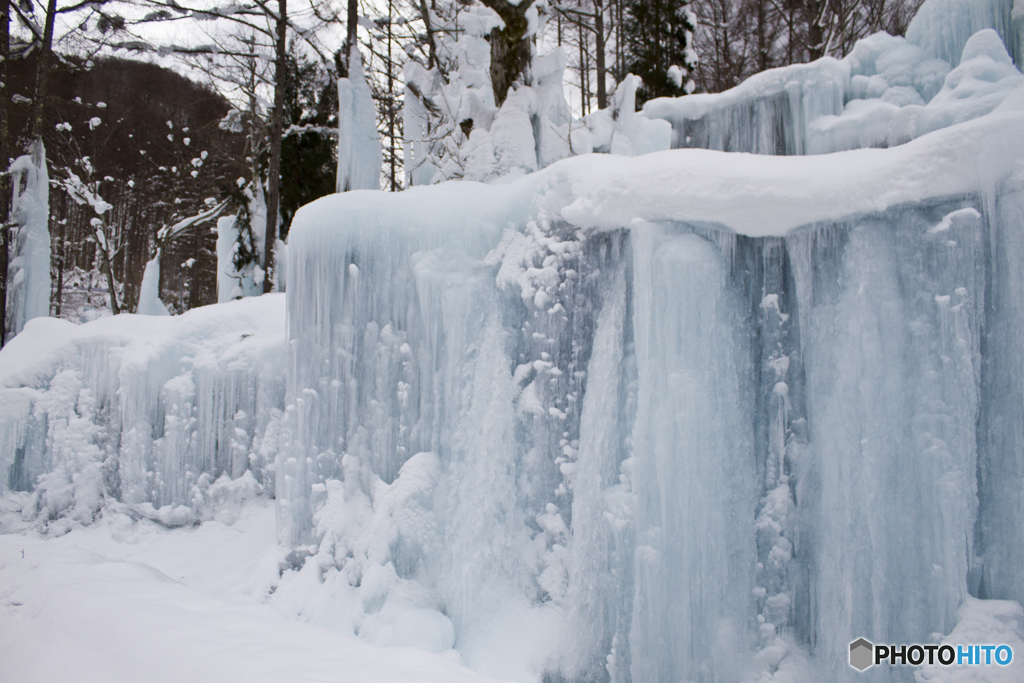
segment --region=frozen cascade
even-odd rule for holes
[[[643,113],[650,118],[668,120],[673,126],[672,148],[699,148],[773,155],[795,155],[807,153],[808,125],[820,117],[841,114],[850,77],[850,68],[848,62],[826,58],[816,62],[773,69],[757,74],[725,93],[692,95],[680,98],[659,98],[644,104]]]
[[[995,29],[1019,68],[1022,64],[1022,19],[1014,9],[1015,0],[927,0],[918,10],[907,29],[907,40],[921,47],[932,56],[945,60],[954,66],[958,64],[962,50],[969,38],[978,31],[987,28]]]
[[[630,636],[632,681],[643,683],[684,678],[737,677],[742,655],[751,645],[749,629],[752,622],[754,477],[750,466],[752,401],[749,338],[744,329],[744,307],[741,297],[729,287],[728,267],[719,248],[700,236],[639,225],[633,229],[635,306],[634,320],[638,375],[638,407],[634,433],[633,483],[636,497],[636,537],[633,615]]]
[[[292,311],[292,456],[277,470],[295,544],[318,540],[307,518],[316,504],[308,491],[336,478],[363,488],[373,507],[374,481],[403,481],[402,463],[421,450],[436,455],[439,480],[418,536],[407,530],[379,562],[428,587],[431,603],[451,619],[464,661],[487,672],[530,678],[540,669],[569,680],[741,680],[755,671],[787,671],[798,680],[847,680],[846,645],[863,632],[894,642],[918,642],[951,630],[969,593],[1019,600],[1022,569],[1010,508],[1020,504],[1022,478],[1017,451],[987,445],[975,424],[987,425],[993,439],[1017,439],[1004,425],[1024,423],[1019,409],[984,396],[988,383],[1023,381],[985,353],[1006,345],[1002,359],[1024,356],[1017,336],[985,319],[1015,319],[1007,291],[1024,292],[1013,267],[989,264],[992,241],[1018,240],[1024,212],[1020,193],[1001,194],[995,205],[980,195],[935,199],[792,230],[786,237],[745,237],[702,223],[634,221],[626,230],[588,232],[543,215],[518,220],[509,193],[481,186],[432,188],[473,204],[478,227],[421,216],[412,228],[415,199],[353,196],[345,208],[354,219],[341,235],[320,228],[332,202],[305,208],[290,252]],[[528,639],[500,643],[502,621],[544,630],[567,619],[556,646]]]
[[[68,509],[78,522],[90,522],[104,496],[135,506],[136,512],[172,524],[192,523],[202,506],[204,490],[223,473],[235,479],[250,471],[256,485],[273,489],[275,415],[284,405],[285,378],[283,316],[283,295],[193,310],[183,316],[163,317],[123,315],[80,326],[48,317],[29,322],[24,331],[4,348],[5,361],[0,372],[0,463],[5,475],[0,481],[5,490],[33,491],[33,498],[23,513],[28,519],[41,510],[40,525],[66,529]],[[95,500],[82,507],[74,497],[94,496]]]
[[[972,28],[955,68],[902,39],[878,35],[861,42],[851,57],[767,72],[720,96],[648,103],[692,138],[680,145],[763,152],[759,157],[692,148],[634,156],[595,155],[567,159],[505,184],[444,183],[393,194],[359,190],[323,198],[296,213],[287,248],[287,293],[227,303],[173,317],[120,316],[77,326],[51,319],[34,320],[0,352],[0,464],[38,528],[55,533],[92,520],[106,498],[169,525],[196,522],[218,476],[275,493],[284,560],[275,599],[306,620],[380,644],[416,646],[459,659],[480,672],[517,681],[894,681],[915,681],[913,668],[878,667],[861,674],[847,666],[847,645],[858,636],[893,644],[955,639],[1000,613],[1011,622],[1024,600],[1024,308],[1024,89],[993,26]],[[875,115],[887,126],[905,116],[924,122],[912,131],[870,124]],[[802,156],[832,146],[892,147]]]

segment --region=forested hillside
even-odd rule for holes
[[[247,176],[243,136],[218,127],[231,107],[223,97],[177,73],[154,64],[115,58],[86,61],[69,57],[57,65],[51,76],[43,136],[50,163],[53,297],[52,313],[75,320],[89,307],[107,307],[108,288],[92,223],[95,213],[74,191],[79,182],[112,207],[103,215],[114,258],[110,262],[122,309],[134,311],[145,265],[155,252],[155,234],[161,227],[198,212],[211,200],[218,200],[237,178]],[[187,231],[164,248],[161,272],[163,301],[173,310],[179,311],[216,301],[216,236],[207,222]],[[28,146],[29,103],[16,94],[31,92],[34,61],[24,60],[10,68],[12,86],[11,129],[17,150]]]

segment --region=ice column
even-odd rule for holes
[[[338,80],[339,115],[337,183],[337,192],[361,189],[380,189],[380,178],[382,163],[382,154],[376,122],[376,110],[362,68],[361,56],[357,47],[353,46],[349,56],[349,77]]]
[[[633,683],[673,680],[723,680],[734,676],[751,644],[753,570],[755,559],[753,523],[756,500],[751,459],[752,387],[748,337],[742,322],[742,304],[728,286],[728,268],[718,248],[694,234],[674,235],[654,225],[635,225],[633,232],[635,283],[635,333],[640,400],[634,434],[637,542],[635,558],[635,597],[630,641]]]
[[[926,642],[932,633],[950,631],[967,588],[967,559],[973,540],[976,453],[975,422],[978,413],[977,374],[980,355],[978,306],[985,297],[974,267],[982,253],[980,221],[968,220],[948,231],[933,229],[953,206],[892,211],[882,219],[857,221],[849,231],[823,232],[814,254],[814,292],[800,299],[814,304],[801,312],[807,362],[807,400],[810,437],[808,460],[798,498],[807,532],[803,540],[810,582],[810,642],[823,680],[853,680],[845,655],[847,643],[861,635],[872,634],[876,642]]]
[[[971,590],[977,597],[1024,601],[1024,548],[1021,543],[1024,527],[1024,405],[1021,398],[1024,393],[1024,289],[1024,191],[1003,194],[989,209],[990,219],[998,221],[996,230],[992,230],[991,258],[994,263],[986,306],[986,362],[981,368],[982,405],[978,439],[979,449],[978,483],[979,516],[975,534],[976,543],[971,575]]]
[[[14,193],[11,212],[18,226],[14,242],[15,256],[10,263],[11,273],[10,301],[9,314],[10,318],[9,329],[12,335],[21,331],[28,319],[49,315],[50,279],[50,237],[48,229],[49,209],[49,184],[45,149],[41,140],[36,140],[31,146],[29,155],[20,157],[11,165]]]

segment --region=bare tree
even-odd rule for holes
[[[592,36],[594,41],[593,58],[596,70],[596,87],[597,107],[601,109],[608,106],[607,81],[607,47],[610,27],[606,25],[606,15],[609,5],[608,0],[590,0],[589,7],[581,5],[574,6],[564,3],[554,4],[553,8],[560,20],[576,27],[579,33],[581,87],[585,81],[584,68],[589,60],[583,54],[584,46],[589,47],[589,38],[584,38],[584,33]]]
[[[697,79],[700,90],[707,92],[718,92],[734,86],[754,73],[779,65],[811,61],[827,56],[842,57],[850,52],[857,40],[878,31],[885,31],[893,35],[902,35],[923,0],[695,0],[693,6],[698,18],[699,29],[695,38],[699,61]]]

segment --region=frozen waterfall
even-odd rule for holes
[[[1019,550],[1024,455],[1021,360],[1024,194],[1017,168],[1019,113],[1007,113],[928,136],[895,150],[862,150],[830,158],[768,159],[701,181],[699,161],[727,163],[717,153],[665,153],[628,160],[574,159],[502,188],[463,183],[392,195],[357,193],[320,200],[299,212],[289,248],[289,404],[276,482],[289,539],[316,555],[327,582],[336,570],[356,587],[368,574],[396,629],[401,610],[426,609],[454,627],[455,644],[467,663],[489,674],[552,680],[752,680],[771,673],[783,680],[860,680],[845,660],[848,643],[866,633],[880,642],[926,642],[953,629],[967,597],[1024,599],[1024,561]],[[382,518],[389,547],[363,553],[343,538],[358,505]],[[844,167],[841,202],[807,188],[827,165]],[[761,213],[738,212],[724,185],[742,196],[758,193]],[[911,680],[895,667],[868,680]]]
[[[674,150],[628,157],[602,154],[570,158],[501,185],[456,181],[394,193],[360,190],[325,197],[297,211],[288,237],[286,293],[224,303],[171,317],[119,316],[78,326],[47,318],[32,320],[0,353],[0,481],[33,528],[53,535],[92,521],[108,504],[172,527],[200,522],[217,496],[274,495],[281,554],[274,599],[304,620],[378,644],[422,647],[504,680],[550,683],[942,681],[942,671],[881,665],[862,673],[848,666],[848,644],[861,636],[878,643],[968,642],[995,633],[1024,648],[1024,610],[1024,578],[1024,77],[1018,69],[1020,21],[1004,2],[927,1],[907,40],[878,34],[860,42],[848,57],[764,72],[727,93],[648,102],[645,114],[671,122]],[[952,33],[940,33],[942,13],[968,17]],[[1008,679],[1021,680],[1017,657]]]

